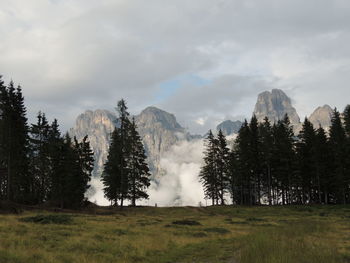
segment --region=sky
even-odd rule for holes
[[[131,113],[136,114],[146,107],[152,105],[175,114],[179,122],[193,133],[202,134],[222,121],[250,118],[258,93],[275,88],[283,89],[291,98],[301,118],[310,114],[316,107],[326,104],[343,109],[350,100],[350,0],[340,0],[156,0],[0,0],[0,73],[7,82],[12,79],[23,87],[29,117],[32,122],[38,110],[45,112],[49,118],[58,118],[63,130],[72,127],[77,116],[87,109],[113,109],[120,98],[126,99]]]

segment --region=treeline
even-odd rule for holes
[[[21,86],[16,87],[12,81],[6,86],[0,75],[0,201],[7,201],[30,205],[43,204],[62,207],[78,207],[82,205],[85,199],[84,194],[89,187],[88,182],[90,181],[94,162],[93,155],[87,136],[80,142],[66,134],[62,137],[56,118],[50,125],[44,113],[39,112],[36,123],[29,126]]]
[[[136,126],[134,118],[130,118],[125,101],[122,100],[118,102],[117,110],[119,114],[118,122],[119,122],[112,134],[107,161],[104,166],[104,170],[102,175],[102,179],[104,186],[104,193],[106,198],[111,201],[112,205],[123,207],[125,200],[128,200],[132,206],[136,206],[136,200],[141,199],[147,199],[148,195],[146,191],[150,184],[150,171],[146,160],[146,156],[144,147]]]
[[[220,130],[217,137],[210,131],[206,139],[206,148],[203,166],[200,173],[200,179],[204,187],[206,198],[212,200],[212,204],[225,204],[225,197],[230,196],[233,204],[250,205],[268,204],[273,205],[300,204],[350,204],[350,104],[341,115],[335,108],[331,122],[331,126],[327,132],[321,127],[313,127],[312,123],[306,118],[299,134],[295,135],[287,115],[277,123],[271,124],[267,118],[260,124],[254,115],[249,122],[245,121],[240,130],[232,148],[228,148],[226,139]]]

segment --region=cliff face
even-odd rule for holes
[[[320,126],[321,126],[327,130],[328,130],[331,125],[331,120],[333,112],[332,108],[328,105],[323,105],[325,106],[319,107],[310,115],[309,120],[314,126],[316,129]]]
[[[88,110],[82,114],[77,117],[75,125],[69,132],[72,137],[75,136],[80,141],[84,136],[88,135],[91,146],[94,152],[95,165],[94,166],[94,176],[100,173],[107,158],[109,143],[110,135],[113,131],[117,123],[117,117],[113,113],[106,110],[100,110],[92,111]]]
[[[160,174],[160,159],[163,154],[170,149],[170,147],[176,143],[181,140],[188,140],[192,138],[185,130],[177,121],[174,115],[159,109],[155,107],[148,107],[136,116],[136,122],[138,129],[140,135],[143,141],[146,151],[148,158],[149,164],[152,171],[156,174]]]
[[[270,92],[266,91],[258,95],[258,99],[254,109],[254,113],[259,121],[262,122],[266,116],[272,123],[276,122],[282,119],[287,113],[289,117],[292,125],[297,125],[300,123],[300,119],[295,109],[291,104],[291,100],[282,90],[274,89]]]
[[[154,107],[148,107],[139,114],[135,118],[139,133],[143,141],[148,158],[149,165],[154,175],[158,175],[160,172],[160,166],[159,164],[162,154],[169,150],[172,145],[181,140],[187,140],[191,139],[191,135],[185,131],[177,121],[174,115]],[[117,124],[117,115],[106,110],[97,110],[95,111],[88,111],[78,116],[75,126],[70,131],[71,136],[76,136],[78,140],[82,139],[85,135],[89,136],[90,143],[95,155],[95,165],[94,176],[99,176],[103,170],[103,166],[107,158],[110,136]]]
[[[243,123],[240,121],[235,121],[227,120],[217,125],[216,129],[217,133],[220,129],[222,131],[225,136],[231,135],[233,134],[237,134]]]

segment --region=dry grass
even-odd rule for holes
[[[38,211],[27,211],[20,215],[0,215],[0,263],[13,262],[77,262],[81,263],[102,262],[170,262],[257,262],[261,263],[288,262],[328,262],[350,262],[350,207],[345,206],[315,207],[228,207],[188,208],[128,208],[123,211],[104,209],[96,209],[93,214],[73,213],[67,214]],[[200,222],[200,225],[172,224],[176,221]],[[60,223],[63,217],[65,223]]]

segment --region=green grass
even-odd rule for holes
[[[232,207],[228,206],[201,208],[189,207],[167,208],[128,208],[122,211],[107,209],[97,209],[83,213],[59,213],[40,211],[25,211],[22,215],[0,214],[0,263],[17,262],[33,263],[48,262],[77,262],[81,263],[104,262],[137,262],[154,263],[158,262],[179,263],[183,262],[226,263],[250,263],[301,262],[314,263],[350,262],[350,206],[299,206],[277,207]]]

